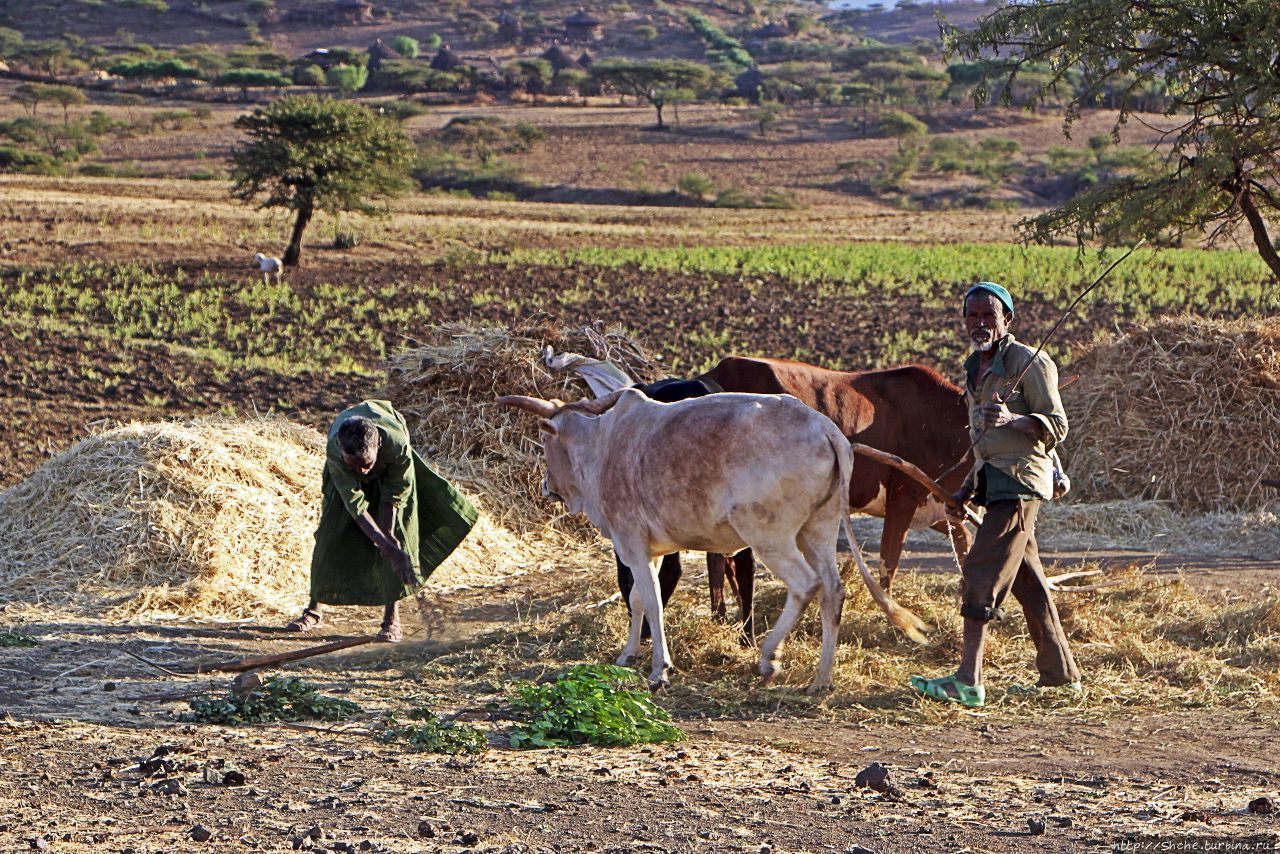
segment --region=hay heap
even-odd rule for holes
[[[391,357],[386,395],[406,418],[415,446],[425,452],[426,460],[466,491],[481,496],[480,506],[502,526],[520,536],[559,546],[598,541],[593,527],[565,515],[561,506],[540,496],[544,468],[536,418],[494,403],[500,395],[521,394],[550,399],[574,400],[589,396],[586,386],[570,373],[552,373],[542,365],[540,356],[544,345],[612,362],[638,381],[656,380],[660,370],[641,346],[620,330],[591,326],[565,331],[535,325],[511,329],[451,324],[436,327],[425,342]]]
[[[107,610],[109,616],[199,614],[212,617],[246,617],[266,611],[291,610],[307,593],[306,561],[319,512],[319,476],[323,460],[323,436],[278,418],[243,421],[222,419],[179,423],[134,423],[91,436],[45,463],[26,480],[0,494],[0,602],[60,604]]]
[[[318,432],[275,417],[249,420],[213,419],[173,423],[134,423],[91,436],[45,463],[22,483],[0,493],[0,605],[10,608],[44,606],[112,617],[259,619],[294,613],[304,605],[309,591],[309,564],[319,512],[325,438]],[[483,584],[510,576],[541,556],[483,514],[469,538],[431,578],[430,589]]]
[[[1107,337],[1088,347],[1070,367],[1084,378],[1063,393],[1073,426],[1063,447],[1078,500],[1143,499],[1166,501],[1179,511],[1245,511],[1258,509],[1276,500],[1275,492],[1259,484],[1262,478],[1280,476],[1280,319],[1216,320],[1185,316],[1158,320],[1121,335]]]

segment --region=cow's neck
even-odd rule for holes
[[[582,502],[581,512],[598,528],[605,537],[611,537],[610,525],[604,517],[601,499],[601,476],[605,446],[608,440],[609,419],[607,415],[598,417],[580,416],[574,418],[574,423],[569,427],[575,434],[574,441],[570,442],[570,462],[573,468],[573,474]]]

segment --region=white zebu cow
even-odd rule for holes
[[[864,581],[893,624],[922,641],[924,623],[889,599],[867,569],[848,523],[847,505],[853,458],[849,443],[832,421],[789,395],[720,394],[668,404],[656,402],[632,388],[596,400],[569,404],[521,396],[501,397],[498,402],[540,415],[547,469],[542,492],[563,502],[571,512],[582,513],[609,538],[623,563],[635,570],[629,638],[617,663],[627,665],[638,652],[645,616],[652,629],[653,660],[649,683],[654,690],[666,684],[671,661],[665,635],[655,558],[683,549],[731,555],[748,546],[785,584],[789,593],[783,612],[761,647],[760,672],[766,685],[775,677],[780,647],[810,601],[820,594],[823,649],[810,693],[832,687],[834,658],[844,593],[836,558],[837,535],[842,521]]]

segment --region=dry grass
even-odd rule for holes
[[[1077,495],[1087,501],[1121,498],[1167,500],[1179,511],[1236,511],[1257,509],[1275,497],[1259,480],[1276,474],[1280,448],[1280,322],[1275,319],[1215,320],[1187,316],[1164,319],[1093,344],[1072,366],[1086,377],[1063,395],[1075,422],[1064,446]]]
[[[1042,548],[1053,550],[1130,549],[1161,553],[1173,553],[1273,560],[1280,554],[1280,514],[1276,505],[1265,508],[1240,512],[1216,512],[1180,515],[1168,503],[1151,500],[1118,500],[1091,504],[1049,503],[1041,510],[1038,537]]]
[[[565,515],[559,506],[540,496],[544,465],[535,417],[497,404],[496,398],[509,393],[574,401],[589,394],[572,373],[553,373],[541,365],[540,354],[544,345],[613,362],[638,381],[656,378],[657,367],[640,346],[620,330],[591,327],[563,331],[533,326],[511,329],[485,328],[462,324],[435,326],[431,340],[391,357],[387,396],[408,421],[415,446],[426,450],[428,459],[450,479],[486,500],[488,512],[504,527],[524,537],[532,535],[545,542],[566,545],[596,540],[594,527]]]
[[[65,603],[90,609],[105,608],[110,616],[198,614],[208,617],[241,617],[265,611],[291,610],[308,585],[305,560],[319,511],[319,477],[323,459],[323,436],[277,418],[252,421],[216,420],[158,424],[129,424],[86,439],[47,462],[23,482],[0,494],[0,545],[5,558],[0,570],[0,602]]]
[[[1280,595],[1268,588],[1250,602],[1223,603],[1196,592],[1180,579],[1148,576],[1137,566],[1108,571],[1108,577],[1125,583],[1102,592],[1058,594],[1057,602],[1086,682],[1085,694],[1024,699],[1004,695],[1003,686],[1034,682],[1033,648],[1015,604],[1011,618],[994,626],[987,654],[988,707],[1010,711],[1023,704],[1117,710],[1130,708],[1171,709],[1229,704],[1236,707],[1274,706],[1280,695]],[[960,652],[960,621],[954,606],[956,576],[904,575],[900,598],[935,627],[930,645],[916,646],[891,629],[855,577],[849,585],[837,662],[835,695],[818,701],[802,693],[817,665],[820,631],[816,608],[809,609],[782,655],[782,688],[762,690],[757,687],[758,650],[739,647],[734,627],[714,623],[699,581],[689,581],[676,595],[665,622],[677,671],[667,704],[681,713],[762,713],[782,709],[819,715],[943,720],[966,712],[915,698],[906,687],[909,674],[937,675],[953,671]],[[573,662],[611,661],[623,647],[628,617],[621,603],[585,608],[582,603],[598,601],[609,594],[609,574],[601,571],[585,583],[577,579],[563,601],[532,616],[480,639],[474,647],[436,660],[427,668],[433,675],[460,680],[491,675],[535,677]],[[772,578],[757,588],[757,618],[771,619],[780,612],[786,591]],[[647,646],[638,668],[647,673]]]

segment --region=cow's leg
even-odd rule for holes
[[[665,608],[683,573],[678,552],[664,556],[659,573],[662,602]],[[615,552],[619,592],[630,613],[632,609],[630,595],[634,583],[632,572]],[[651,638],[651,632],[647,618],[641,625],[641,640]]]
[[[776,624],[766,637],[761,648],[760,671],[763,685],[769,685],[776,677],[778,655],[787,637],[808,604],[821,587],[817,575],[809,566],[799,548],[793,544],[788,548],[785,544],[767,549],[754,546],[762,561],[785,583],[788,591],[787,600]]]
[[[744,646],[751,646],[754,642],[753,597],[755,570],[755,561],[752,549],[744,549],[732,557],[734,571],[731,577],[737,581],[733,585],[740,609],[741,628],[740,643]]]
[[[724,589],[726,577],[726,570],[731,561],[726,555],[708,552],[706,555],[710,601],[710,607],[717,622],[727,622],[727,612],[724,596]]]
[[[917,508],[909,496],[900,491],[886,502],[884,521],[880,545],[881,567],[880,582],[882,587],[887,594],[891,593],[892,584],[897,571],[911,521]]]
[[[822,647],[816,675],[808,690],[810,694],[833,689],[833,668],[837,649],[839,628],[845,593],[836,555],[836,543],[828,522],[821,525],[811,523],[802,530],[797,540],[806,560],[818,578],[821,588]]]
[[[647,545],[616,544],[619,557],[632,571],[634,582],[630,595],[631,611],[631,625],[627,644],[616,663],[622,666],[629,666],[639,650],[641,624],[648,617],[652,631],[652,668],[649,680],[650,690],[656,690],[670,683],[667,672],[671,664],[664,631],[659,582],[658,564],[648,560]]]

